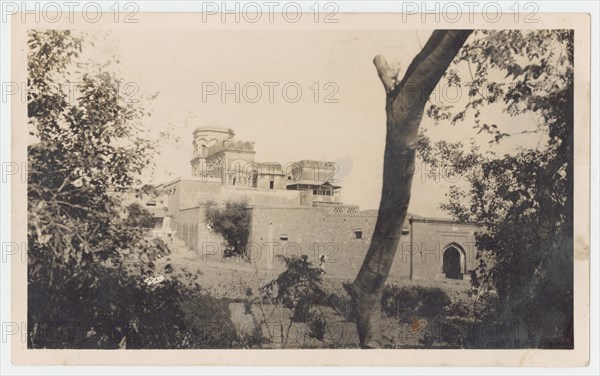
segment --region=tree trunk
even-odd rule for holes
[[[435,30],[420,53],[413,59],[402,80],[398,82],[396,77],[382,56],[375,57],[374,62],[379,76],[386,91],[387,132],[384,159],[383,186],[377,221],[366,257],[353,285],[354,295],[357,312],[357,328],[362,348],[382,348],[381,315],[380,308],[384,284],[391,268],[397,249],[410,198],[410,194],[417,136],[426,103],[431,93],[472,31],[466,30]]]

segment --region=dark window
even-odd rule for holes
[[[286,235],[280,235],[279,239],[282,241],[286,241],[288,240],[288,236]]]
[[[156,206],[156,202],[154,201],[148,201],[146,204],[146,206]]]
[[[362,239],[363,234],[362,231],[363,230],[356,230],[354,231],[355,239]]]
[[[269,188],[269,189],[273,190],[274,188],[274,181],[270,181]]]

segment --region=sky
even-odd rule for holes
[[[154,114],[143,123],[154,132],[169,132],[170,138],[161,147],[153,174],[144,176],[149,182],[157,184],[180,176],[191,176],[192,133],[195,128],[206,125],[233,128],[237,139],[255,142],[255,161],[288,163],[304,159],[334,161],[340,167],[337,176],[342,186],[343,203],[359,205],[362,210],[378,208],[382,181],[383,157],[385,134],[385,93],[371,60],[379,53],[403,72],[428,38],[431,31],[317,30],[172,30],[168,31],[114,31],[98,33],[94,47],[88,47],[83,56],[99,61],[116,56],[120,62],[115,66],[126,83],[134,83],[137,92],[132,96],[159,93],[149,106]],[[409,212],[424,216],[449,217],[439,207],[453,182],[427,177],[427,166],[420,166],[414,178]],[[489,137],[477,134],[471,121],[454,126],[447,124],[436,124],[425,116],[422,125],[432,140],[463,141],[466,145],[472,137],[487,151]],[[484,120],[492,121],[508,131],[530,129],[534,124],[531,118],[508,118],[499,107],[489,106],[484,115]],[[534,147],[540,140],[537,134],[515,137],[495,148],[501,153],[517,151],[521,146]],[[453,99],[459,94],[465,95],[466,88],[458,92],[441,86],[437,93]],[[234,94],[221,95],[222,88],[234,92],[239,83],[239,103]]]

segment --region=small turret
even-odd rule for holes
[[[193,155],[194,159],[198,157],[206,158],[208,149],[213,146],[218,145],[233,139],[235,135],[234,131],[228,128],[206,127],[199,127],[194,130],[193,135]]]

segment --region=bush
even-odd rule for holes
[[[418,316],[433,317],[443,314],[444,308],[451,305],[451,300],[447,293],[440,288],[433,288],[417,286],[403,287],[392,285],[386,285],[382,297],[382,310],[387,316],[402,318],[409,314]]]
[[[275,301],[292,310],[292,321],[297,322],[305,322],[309,321],[310,314],[309,313],[312,307],[326,302],[326,295],[322,286],[322,275],[323,271],[320,268],[312,266],[305,254],[300,257],[283,257],[287,269],[274,280],[273,280],[263,287],[266,292],[275,296]]]
[[[447,346],[454,348],[474,348],[478,349],[491,348],[497,348],[500,341],[500,327],[494,323],[484,322],[473,318],[465,317],[451,316],[440,318],[438,322],[439,336],[436,340],[446,343]]]
[[[310,309],[307,322],[309,331],[308,332],[309,337],[316,339],[323,342],[327,325],[324,317],[321,312],[315,309]]]
[[[207,349],[212,348],[234,348],[240,340],[237,335],[233,322],[231,320],[231,314],[228,305],[228,301],[221,299],[216,299],[207,294],[198,292],[187,294],[186,299],[180,301],[179,306],[184,314],[184,321],[190,333],[190,348],[203,348]]]
[[[382,310],[387,316],[396,317],[401,317],[406,313],[410,311],[415,311],[419,303],[419,298],[415,289],[411,288],[394,286],[385,286],[382,298]]]
[[[127,217],[126,222],[128,226],[135,227],[147,230],[153,228],[155,223],[153,215],[148,211],[142,207],[139,203],[133,203],[127,206]]]
[[[247,259],[247,244],[250,232],[251,216],[247,201],[234,201],[226,202],[224,207],[219,207],[215,202],[211,201],[206,203],[205,214],[205,221],[210,225],[213,230],[224,238],[228,246],[224,253],[225,257],[241,256]]]
[[[187,288],[177,280],[168,277],[170,267],[159,271],[154,262],[169,251],[162,241],[146,239],[143,227],[152,227],[147,214],[140,206],[129,206],[129,215],[124,219],[118,192],[128,191],[139,182],[140,175],[151,162],[157,141],[144,138],[143,119],[150,114],[143,104],[127,101],[119,89],[122,79],[105,67],[77,59],[84,42],[67,30],[30,30],[28,40],[28,126],[32,141],[28,147],[28,219],[27,226],[28,348],[85,349],[149,348],[185,348],[211,344],[189,326],[181,302],[189,298]],[[64,84],[78,82],[78,97],[71,97],[64,89]]]
[[[30,281],[28,288],[29,311],[28,312],[29,325],[28,348],[96,348],[105,349],[128,348],[188,348],[188,340],[193,334],[188,329],[184,320],[184,313],[178,306],[185,293],[185,287],[175,280],[164,279],[159,283],[147,284],[146,279],[154,274],[134,276],[119,266],[97,265],[92,273],[88,270],[73,277],[68,269],[54,268],[49,280]]]
[[[450,306],[452,302],[450,298],[446,292],[440,288],[429,288],[417,287],[417,291],[419,296],[421,300],[421,304],[418,311],[421,315],[429,317],[434,317],[439,315],[443,313],[445,307]]]

